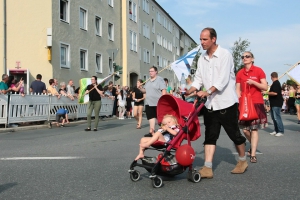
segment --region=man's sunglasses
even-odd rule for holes
[[[242,59],[247,58],[251,58],[251,56],[249,55],[245,55],[247,56],[241,56]]]

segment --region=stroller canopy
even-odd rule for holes
[[[193,112],[196,112],[194,108],[193,104],[189,103],[186,102],[181,99],[177,98],[172,95],[162,95],[158,102],[157,109],[157,115],[158,123],[161,124],[163,117],[168,114],[172,115],[176,117],[180,126],[183,127],[187,125],[188,129],[188,133],[191,141],[197,140],[201,135],[200,130],[200,125],[197,114],[193,119],[191,124],[186,124],[188,123],[183,119],[192,115]]]

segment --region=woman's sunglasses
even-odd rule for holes
[[[251,56],[249,55],[245,55],[247,56],[241,56],[242,59],[247,58],[251,58]]]

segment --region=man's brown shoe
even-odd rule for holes
[[[210,179],[213,178],[213,173],[212,168],[209,168],[205,166],[203,166],[199,171],[199,172],[201,176],[201,178],[206,178]]]
[[[239,160],[236,166],[231,172],[233,174],[241,174],[245,172],[248,166],[247,161],[248,160],[243,161]]]

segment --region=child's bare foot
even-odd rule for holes
[[[146,143],[142,143],[141,142],[140,147],[145,148],[147,148],[151,146]]]
[[[144,158],[144,154],[138,154],[138,155],[135,159],[135,161],[140,160],[138,159]]]

